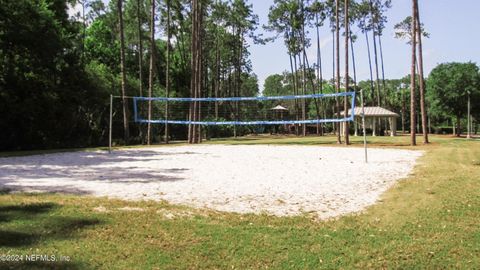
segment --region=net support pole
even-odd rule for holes
[[[110,102],[109,119],[109,153],[111,153],[112,149],[112,127],[113,109],[113,95],[110,95]]]
[[[360,92],[361,99],[362,117],[362,121],[363,137],[364,151],[364,155],[365,163],[368,163],[367,143],[366,135],[365,118],[364,104],[363,95],[363,89],[361,89]]]

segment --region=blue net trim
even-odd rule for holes
[[[192,121],[170,120],[153,120],[137,119],[136,123],[137,122],[142,123],[165,124],[183,124],[190,125],[188,124],[197,125],[271,125],[294,124],[308,124],[329,123],[344,122],[353,121],[352,116],[347,118],[335,119],[325,119],[309,120],[287,121],[244,121],[246,122],[238,121],[224,121],[220,122],[208,121]]]
[[[165,124],[199,125],[271,125],[294,124],[308,124],[331,123],[347,122],[354,121],[355,115],[355,92],[341,92],[343,93],[327,94],[293,95],[289,96],[252,97],[238,97],[216,98],[185,98],[149,97],[133,97],[134,117],[134,121],[140,123]],[[345,97],[347,96],[351,96],[351,116],[337,119],[324,119],[302,120],[257,121],[205,121],[161,120],[154,120],[142,119],[138,114],[137,101],[181,101],[185,102],[202,101],[208,102],[221,101],[250,101],[281,100],[306,99],[311,98],[340,97]]]
[[[200,101],[210,102],[219,101],[254,101],[277,100],[283,100],[304,99],[319,98],[332,97],[355,96],[355,92],[343,92],[336,94],[319,94],[301,95],[279,96],[271,96],[249,97],[236,97],[214,98],[210,97],[204,98],[184,98],[150,97],[152,98],[146,97],[133,97],[134,101],[181,101],[185,102]]]

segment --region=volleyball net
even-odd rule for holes
[[[355,108],[355,92],[343,92],[332,94],[320,94],[276,96],[242,97],[188,98],[166,97],[133,97],[134,121],[138,123],[165,124],[214,126],[215,125],[285,125],[335,123],[353,121]],[[337,103],[343,111],[345,100],[349,108],[349,114],[340,114],[336,108]],[[192,106],[198,106],[198,110],[194,110],[200,115],[192,119],[191,111]]]

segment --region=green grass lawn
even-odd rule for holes
[[[6,268],[131,269],[260,269],[268,268],[283,269],[330,269],[334,268],[353,269],[389,268],[412,269],[480,269],[480,142],[441,136],[433,136],[431,145],[415,147],[426,151],[410,178],[400,182],[384,194],[379,202],[362,213],[320,222],[305,216],[283,218],[264,215],[244,215],[201,210],[155,202],[132,202],[66,195],[48,194],[10,194],[5,192],[0,195],[0,256],[29,254],[69,256],[71,261],[55,262],[7,262],[0,257],[0,269]],[[251,137],[234,140],[213,140],[208,143],[334,145],[334,137],[318,138],[314,137],[294,138]],[[368,138],[372,147],[394,147],[408,149],[408,136]],[[361,137],[353,138],[353,147],[361,146]],[[123,211],[124,206],[143,211]]]

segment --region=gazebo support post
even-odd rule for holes
[[[390,136],[394,137],[395,135],[396,137],[396,119],[395,117],[391,117],[390,120],[390,126],[391,132]]]
[[[377,119],[378,118],[374,117],[372,119],[372,136],[376,136],[376,123]]]

